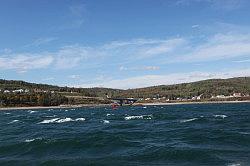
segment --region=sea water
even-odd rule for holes
[[[250,165],[250,103],[239,103],[237,104],[199,104],[156,106],[126,106],[113,110],[109,107],[98,107],[70,109],[56,109],[20,110],[0,111],[0,165],[193,165],[224,165],[229,166]]]

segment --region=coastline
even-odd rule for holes
[[[69,105],[53,106],[36,106],[26,107],[28,106],[24,107],[0,107],[0,111],[16,110],[22,110],[37,109],[58,109],[71,108],[75,108],[90,107],[100,107],[109,106],[109,104],[82,104],[80,105]]]
[[[138,103],[136,104],[148,106],[153,105],[179,105],[194,104],[223,104],[230,103],[228,104],[233,103],[231,104],[236,103],[250,103],[250,100],[246,100],[242,101],[208,101],[192,102],[181,102],[165,103],[159,103],[161,102],[155,103]]]
[[[101,107],[110,106],[110,104],[83,104],[79,105],[70,105],[52,106],[41,106],[23,107],[0,107],[0,111],[17,110],[21,110],[38,109],[56,109],[73,108],[91,107]],[[195,104],[223,104],[230,103],[250,103],[250,100],[246,100],[244,101],[210,101],[192,102],[182,102],[164,103],[159,102],[151,103],[136,103],[132,106],[140,106],[138,105],[146,106],[169,105],[178,105]]]

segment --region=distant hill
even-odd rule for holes
[[[172,85],[164,85],[133,89],[124,90],[107,88],[82,88],[62,87],[53,85],[30,83],[22,81],[8,80],[0,80],[0,107],[15,106],[54,106],[64,104],[107,104],[112,101],[106,99],[106,94],[110,97],[143,98],[162,98],[171,100],[175,100],[179,98],[187,100],[201,95],[203,100],[210,100],[212,96],[222,95],[229,96],[235,93],[240,93],[244,96],[248,96],[245,100],[249,100],[250,88],[250,77],[239,77],[241,78],[219,79],[213,79],[195,82]],[[12,92],[19,89],[26,90],[23,92]],[[238,100],[238,98],[233,99],[231,97],[230,100]],[[241,97],[240,100],[243,100]]]
[[[6,90],[27,89],[31,91],[40,91],[38,90],[45,91],[66,92],[74,92],[84,96],[95,97],[101,97],[106,96],[106,94],[112,95],[112,94],[121,92],[123,90],[107,88],[97,88],[99,87],[93,88],[80,88],[66,87],[62,87],[54,85],[42,84],[31,83],[23,81],[13,80],[6,80],[0,79],[0,89],[3,90],[1,91]]]
[[[234,93],[250,94],[250,77],[238,77],[240,78],[220,79],[213,79],[195,82],[178,84],[174,85],[164,85],[148,87],[144,88],[132,89],[122,91],[118,94],[116,94],[120,97],[133,97],[137,98],[158,97],[165,97],[170,99],[174,99],[178,97],[186,98],[190,98],[193,96],[197,96],[203,94],[204,99],[205,98],[210,98],[213,94],[214,96],[219,95],[230,95]]]

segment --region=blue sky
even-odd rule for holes
[[[245,0],[125,0],[49,0],[1,0],[0,5],[0,78],[5,79],[25,80],[31,82],[53,84],[64,86],[88,87],[133,88],[164,84],[170,84],[195,81],[213,78],[224,78],[244,76],[250,76],[250,1]]]

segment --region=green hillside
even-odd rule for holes
[[[122,92],[118,94],[117,95],[121,97],[133,97],[137,98],[160,97],[165,97],[170,99],[174,99],[178,97],[185,98],[189,98],[193,96],[197,96],[203,94],[204,99],[205,98],[210,98],[213,94],[214,96],[223,94],[227,96],[232,94],[235,93],[250,94],[250,77],[241,77],[241,78],[219,79],[213,79],[195,82],[172,85],[164,85],[142,88],[134,89],[130,89]]]
[[[0,80],[0,106],[49,106],[53,105],[54,106],[64,104],[106,104],[112,102],[106,99],[106,95],[113,97],[119,97],[140,98],[144,99],[149,98],[162,98],[166,99],[175,100],[179,98],[184,99],[191,99],[196,96],[202,96],[203,100],[211,99],[212,96],[222,95],[229,96],[235,93],[240,93],[244,96],[249,96],[250,92],[250,77],[240,77],[242,78],[218,79],[213,79],[189,83],[178,84],[174,85],[165,85],[155,86],[143,88],[123,90],[106,88],[82,88],[62,87],[51,85],[30,83],[22,81],[4,80]],[[19,90],[20,88],[24,92],[12,92],[15,90]],[[243,100],[250,98],[248,97]]]

